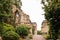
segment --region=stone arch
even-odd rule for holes
[[[16,10],[14,16],[14,21],[15,25],[14,23],[15,26],[19,24],[20,24],[20,20],[21,18],[20,14],[18,10]]]

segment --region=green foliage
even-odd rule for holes
[[[41,31],[37,31],[37,34],[41,35],[42,34]]]
[[[50,31],[49,29],[49,34],[50,36],[48,37],[54,39],[52,40],[57,40],[60,35],[60,31],[59,33],[60,27],[60,1],[58,0],[45,0],[47,1],[43,0],[42,1],[43,5],[44,5],[45,17],[46,18],[48,22],[50,27],[49,26]],[[46,5],[46,3],[47,3],[47,4]]]
[[[6,32],[4,35],[3,33],[2,39],[5,40],[19,40],[20,36],[16,33],[13,31],[10,31]]]
[[[35,30],[33,26],[32,31],[33,36],[34,34],[34,32]]]
[[[15,2],[16,8],[17,6],[20,10],[22,4],[21,0],[14,0]]]
[[[10,23],[8,24],[10,24],[13,18],[13,13],[12,15],[13,11],[12,13],[12,7],[13,9],[12,5],[17,5],[15,6],[21,7],[18,5],[21,5],[21,0],[1,0],[0,3],[0,22]]]
[[[2,35],[3,25],[4,24],[0,23],[0,37]]]
[[[13,26],[9,24],[3,23],[3,29],[2,30],[3,34],[9,31],[15,31],[14,27]]]
[[[3,40],[19,40],[20,37],[19,36],[15,31],[14,27],[12,25],[5,23],[4,22],[1,30],[0,28],[1,32],[1,35]]]
[[[5,32],[10,31],[15,31],[14,27],[12,25],[5,23],[0,23],[0,36],[4,34]]]
[[[1,0],[0,3],[0,20],[1,18],[0,22],[6,22],[7,20],[7,18],[11,18],[12,17],[12,13],[11,15],[12,11],[12,3],[13,5],[12,0],[7,1],[9,0]]]
[[[26,36],[28,36],[29,32],[30,27],[29,29],[28,26],[22,25],[19,26],[17,26],[15,30],[16,30],[16,34],[17,33],[23,38]]]
[[[15,32],[15,31],[12,25],[9,24],[12,24],[10,23],[14,21],[12,21],[13,17],[12,6],[13,5],[15,5],[17,1],[16,0],[12,1],[14,0],[0,0],[0,36],[3,36],[3,40],[18,40],[19,39],[19,35],[16,33]],[[13,2],[16,1],[15,3]],[[19,5],[19,4],[18,3],[18,5]],[[17,6],[17,5],[16,4],[16,6]]]

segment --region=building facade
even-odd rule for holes
[[[41,35],[45,38],[47,38],[49,35],[48,30],[49,32],[49,27],[47,21],[48,20],[43,20],[41,30]]]
[[[37,24],[32,22],[31,21],[29,17],[29,15],[25,14],[22,10],[18,8],[14,5],[13,6],[13,10],[12,8],[13,12],[13,16],[14,14],[13,20],[14,18],[14,23],[12,23],[16,26],[21,24],[28,25],[26,26],[30,27],[30,32],[32,36],[32,28],[35,28],[35,35],[37,31],[36,28],[37,30]],[[32,25],[33,24],[35,25]]]
[[[49,28],[49,27],[46,20],[45,20],[42,22],[41,33],[45,34],[43,33],[48,34]]]

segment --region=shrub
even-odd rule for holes
[[[10,31],[15,31],[14,27],[12,25],[4,23],[3,25],[3,29],[2,32],[4,33]]]
[[[2,39],[5,40],[19,40],[20,36],[15,32],[13,31],[10,31],[6,32],[6,33],[2,35]]]
[[[26,35],[27,37],[29,33],[29,28],[28,27],[24,25],[19,25],[21,26],[16,27],[15,32],[16,30],[16,34],[17,32],[23,39]]]
[[[5,23],[0,23],[0,36],[2,36],[5,32],[10,31],[15,31],[14,27],[12,25]]]
[[[0,37],[2,34],[2,30],[3,28],[2,23],[0,23]]]
[[[41,35],[42,34],[41,31],[37,31],[37,34]]]

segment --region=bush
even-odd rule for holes
[[[10,31],[15,31],[14,27],[12,25],[5,23],[0,23],[0,36],[2,36],[5,32]]]
[[[17,32],[23,39],[26,35],[27,37],[29,33],[29,28],[28,27],[24,25],[19,25],[21,26],[16,27],[15,32],[16,30],[16,34]]]
[[[41,31],[37,31],[37,34],[41,35],[42,34]]]
[[[2,35],[2,39],[5,40],[19,40],[20,36],[16,33],[13,31],[10,31],[6,32],[6,33]]]
[[[6,32],[11,31],[15,31],[14,27],[12,25],[4,23],[3,26],[3,31],[2,29],[3,34]]]
[[[0,23],[0,37],[2,35],[2,31],[3,27],[2,23]]]

